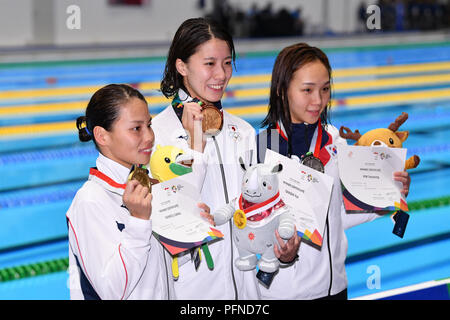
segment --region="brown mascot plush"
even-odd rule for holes
[[[354,140],[356,141],[355,145],[362,146],[373,146],[379,145],[397,148],[402,148],[402,144],[408,137],[410,131],[397,131],[402,124],[408,119],[408,113],[403,112],[394,122],[390,124],[388,128],[380,128],[374,129],[362,135],[361,135],[359,131],[352,132],[349,128],[342,126],[339,131],[342,138]],[[405,161],[405,170],[416,168],[420,162],[420,158],[416,155],[414,155]]]

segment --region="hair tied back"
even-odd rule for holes
[[[90,135],[91,135],[87,127],[86,118],[81,124],[81,129],[85,129],[86,132]]]
[[[81,116],[77,118],[76,123],[77,128],[79,132],[79,140],[83,142],[88,141],[92,139],[92,136],[88,128],[87,124],[87,120],[86,116]]]

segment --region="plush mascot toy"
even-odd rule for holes
[[[213,214],[216,224],[221,225],[233,218],[233,236],[240,256],[234,261],[237,268],[244,271],[254,269],[257,265],[259,269],[257,276],[260,281],[269,287],[272,281],[274,274],[279,269],[279,262],[274,253],[274,246],[277,242],[274,230],[278,230],[280,237],[287,240],[293,236],[295,228],[293,212],[281,199],[279,191],[279,183],[277,174],[283,169],[281,163],[274,166],[266,164],[257,164],[246,168],[241,157],[239,160],[242,168],[245,172],[243,179],[241,196],[218,210]],[[262,255],[258,262],[257,254]]]
[[[183,150],[174,146],[169,145],[165,146],[157,145],[155,150],[152,154],[149,165],[152,177],[156,179],[160,182],[166,181],[181,175],[192,172],[192,168],[185,164],[193,160],[191,156],[185,154]]]
[[[149,165],[152,177],[160,182],[163,182],[188,173],[192,172],[192,168],[188,165],[192,164],[192,157],[184,153],[182,149],[169,145],[165,146],[157,145],[155,150],[152,154]],[[177,280],[179,276],[178,256],[173,256],[172,269],[173,278]],[[207,247],[205,243],[206,249],[203,250],[207,250]],[[196,252],[199,252],[198,247]]]
[[[409,132],[407,131],[397,131],[402,124],[408,119],[408,113],[402,112],[393,123],[391,123],[387,129],[383,128],[374,129],[362,135],[356,129],[354,133],[346,127],[341,126],[340,131],[340,136],[346,139],[356,140],[355,145],[362,146],[384,146],[397,148],[401,148],[404,141],[408,138]],[[397,210],[392,216],[394,223],[393,233],[402,238],[404,234],[409,217],[407,213],[401,210]],[[420,162],[419,156],[413,155],[405,161],[405,170],[416,168]]]
[[[387,129],[383,128],[374,129],[362,135],[356,129],[354,133],[346,127],[341,126],[340,131],[340,136],[346,139],[356,140],[355,145],[362,146],[384,146],[398,148],[402,148],[402,144],[408,137],[410,131],[397,131],[402,124],[408,119],[408,113],[403,112],[393,123],[391,123]],[[420,162],[420,158],[416,155],[414,155],[405,161],[405,170],[416,168]]]

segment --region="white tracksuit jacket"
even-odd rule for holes
[[[66,215],[69,232],[69,251],[70,295],[72,299],[174,299],[173,281],[171,274],[166,266],[170,266],[170,257],[165,255],[163,247],[152,235],[152,225],[151,220],[145,220],[133,217],[129,214],[128,210],[122,207],[122,197],[129,172],[129,169],[100,154],[96,162],[97,170],[91,169],[89,179],[78,191]]]
[[[214,139],[209,136],[203,153],[194,152],[188,147],[186,132],[170,104],[169,106],[152,119],[152,127],[155,133],[155,144],[168,145],[173,145],[194,154],[193,171],[197,185],[201,191],[201,201],[205,202],[211,209],[211,213],[240,195],[243,173],[237,158],[241,155],[247,164],[251,161],[256,162],[256,153],[255,132],[252,126],[245,121],[223,110],[224,121],[222,131]],[[208,270],[206,261],[202,261],[197,272],[190,260],[190,254],[180,257],[179,279],[174,284],[177,299],[259,299],[260,295],[254,271],[243,272],[234,267],[234,261],[238,255],[236,247],[232,243],[230,224],[215,227],[224,234],[224,238],[209,244],[209,248],[214,262],[214,270]],[[250,159],[252,153],[248,151],[253,150],[253,159]]]
[[[353,226],[376,219],[380,215],[374,214],[347,214],[344,207],[338,169],[337,155],[334,151],[336,144],[346,143],[345,139],[339,137],[339,131],[329,124],[327,131],[331,138],[321,150],[329,160],[325,165],[325,173],[334,178],[334,182],[328,214],[328,224],[325,229],[321,251],[305,243],[301,243],[299,251],[299,257],[291,266],[279,269],[279,273],[275,276],[269,290],[260,285],[261,294],[263,299],[288,299],[292,300],[299,299],[315,299],[329,295],[335,295],[347,288],[347,279],[345,269],[345,262],[348,244],[344,230]],[[314,151],[315,141],[309,151]],[[313,139],[313,142],[317,133],[317,129]],[[277,141],[277,137],[272,141]]]

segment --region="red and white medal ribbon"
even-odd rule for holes
[[[244,200],[242,196],[242,193],[238,201],[239,207],[239,209],[243,211],[245,213],[247,220],[248,218],[251,222],[252,220],[250,218],[259,214],[266,213],[264,212],[268,211],[266,215],[263,216],[268,216],[273,211],[269,209],[271,209],[275,207],[280,207],[284,206],[284,204],[282,200],[279,192],[277,192],[277,194],[267,200],[263,202],[252,205],[246,208],[244,208]]]

